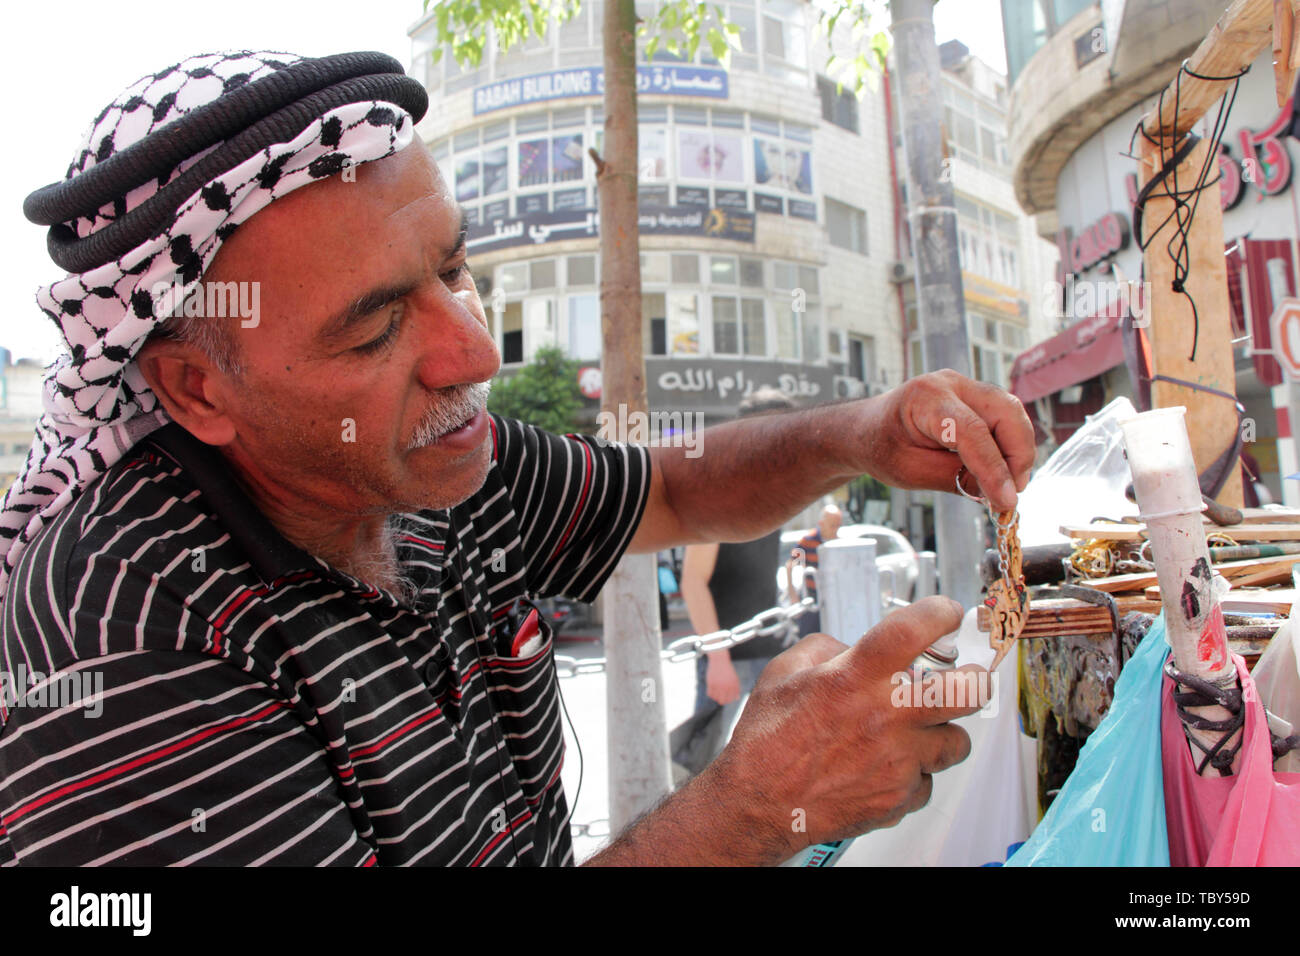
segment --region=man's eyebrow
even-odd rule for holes
[[[343,336],[356,324],[386,306],[412,293],[418,286],[418,282],[404,282],[402,283],[378,287],[367,291],[326,322],[316,337],[320,340],[327,340]]]
[[[377,287],[364,293],[341,311],[326,321],[317,336],[321,341],[343,336],[356,324],[379,310],[413,292],[418,286],[418,282],[409,281]],[[457,206],[460,222],[456,242],[444,252],[444,258],[454,258],[463,251],[467,240],[468,221],[464,206]]]

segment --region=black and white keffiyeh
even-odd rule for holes
[[[408,146],[427,105],[427,93],[393,58],[373,52],[310,59],[282,53],[240,52],[197,56],[136,81],[96,117],[64,179],[29,195],[23,209],[30,220],[48,226],[50,256],[70,275],[37,291],[38,306],[59,325],[68,348],[47,370],[43,392],[44,411],[23,469],[0,506],[0,603],[17,558],[41,529],[143,437],[170,420],[134,362],[146,339],[195,290],[221,244],[238,225],[281,196],[353,165],[386,157]]]

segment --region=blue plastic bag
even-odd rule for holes
[[[1161,759],[1161,711],[1162,669],[1169,650],[1162,613],[1125,665],[1115,686],[1112,708],[1081,749],[1076,766],[1030,839],[1007,861],[1006,866],[1170,866]]]

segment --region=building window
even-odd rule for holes
[[[599,359],[601,352],[601,318],[598,295],[593,294],[582,294],[568,297],[569,310],[568,353],[571,357],[579,359]]]
[[[525,360],[531,362],[536,352],[540,348],[557,346],[553,301],[549,298],[531,298],[524,301],[524,338]]]
[[[848,376],[868,384],[875,379],[876,372],[875,342],[873,337],[849,334]]]
[[[575,255],[567,258],[568,286],[583,285],[595,285],[597,281],[596,272],[596,257],[592,255]]]
[[[737,285],[736,262],[735,258],[714,256],[710,261],[710,279],[713,284],[726,285]]]
[[[802,358],[804,362],[820,362],[823,358],[821,310],[816,306],[809,305],[799,314],[802,337]]]
[[[865,211],[827,197],[825,200],[826,218],[830,242],[835,246],[864,255],[868,253]]]
[[[523,362],[523,309],[521,301],[507,302],[502,312],[502,359],[504,365]]]
[[[795,81],[806,80],[807,66],[807,47],[803,5],[792,0],[768,0],[762,6],[762,39],[764,59],[764,70],[770,75]]]
[[[667,297],[668,311],[668,339],[669,355],[698,355],[700,351],[700,335],[697,296],[691,293],[669,293]]]
[[[847,89],[840,89],[837,82],[824,76],[817,76],[817,87],[821,105],[822,116],[824,120],[856,134],[860,132],[857,97]]]
[[[763,300],[730,296],[713,296],[712,302],[713,355],[743,355],[751,357],[762,357],[766,355],[766,332]]]
[[[699,258],[696,254],[672,254],[671,259],[671,267],[672,281],[674,285],[690,284],[695,285],[700,283]]]
[[[776,323],[776,358],[790,360],[798,360],[799,337],[798,328],[798,313],[793,311],[788,300],[783,306],[779,306],[775,311]]]
[[[667,343],[667,324],[666,297],[664,293],[643,293],[642,298],[643,326],[643,339],[648,349],[647,354],[660,356],[668,354]]]
[[[715,296],[712,300],[713,320],[713,353],[719,355],[738,355],[740,350],[739,318],[736,298]]]
[[[762,357],[767,355],[765,313],[763,300],[758,299],[742,298],[741,303],[743,346],[745,355]]]

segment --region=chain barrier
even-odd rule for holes
[[[789,623],[817,608],[816,598],[807,595],[797,603],[784,607],[779,606],[767,609],[738,626],[701,635],[690,635],[673,640],[660,654],[664,663],[679,663],[692,660],[706,654],[730,648],[756,638],[786,633]],[[603,673],[606,669],[606,658],[580,659],[556,654],[554,658],[559,678],[565,678],[592,673]]]

